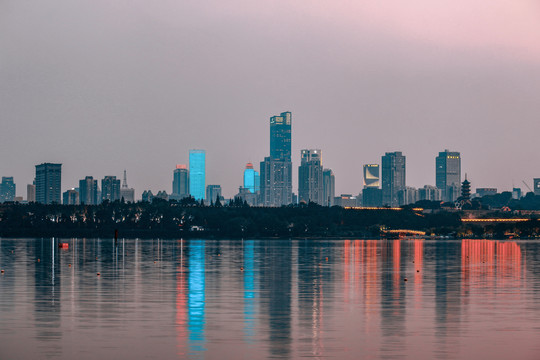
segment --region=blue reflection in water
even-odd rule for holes
[[[244,333],[248,342],[252,342],[255,335],[256,311],[256,299],[255,284],[256,280],[255,276],[256,272],[255,265],[255,246],[254,241],[246,241],[244,252]]]
[[[197,352],[207,350],[204,348],[205,338],[204,330],[205,324],[205,242],[200,240],[190,242],[189,253],[189,277],[188,284],[189,288],[188,305],[188,318],[189,342],[191,351]]]

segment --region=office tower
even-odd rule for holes
[[[416,203],[418,200],[418,189],[417,189],[413,187],[405,186],[403,189],[399,190],[398,194],[399,200],[399,205],[408,205]]]
[[[79,192],[72,188],[63,193],[63,204],[66,205],[78,205],[79,203]]]
[[[35,202],[36,200],[36,188],[34,184],[27,184],[27,202]]]
[[[254,170],[253,165],[252,163],[247,163],[246,167],[244,171],[243,187],[247,189],[252,193],[255,193],[260,191],[260,176],[258,172]]]
[[[291,139],[292,117],[291,112],[284,112],[277,116],[270,117],[270,158],[278,160],[284,160],[291,161]]]
[[[2,180],[0,184],[0,203],[5,202],[13,202],[16,194],[16,185],[14,182],[13,177],[2,177]]]
[[[270,118],[270,156],[265,158],[260,164],[260,179],[261,203],[265,206],[276,206],[287,205],[292,202],[292,173],[291,150],[291,140],[292,114],[289,112],[284,112],[279,116],[274,116]]]
[[[324,169],[323,172],[323,206],[334,206],[335,188],[335,177],[331,169]]]
[[[436,158],[436,186],[442,191],[442,200],[446,202],[455,202],[460,195],[461,173],[461,160],[459,152],[450,152],[448,149],[443,152],[439,152],[439,154]]]
[[[127,183],[127,173],[124,169],[124,173],[122,185],[120,191],[120,198],[124,200],[124,202],[134,203],[135,202],[134,195],[135,191],[133,188],[129,188],[128,184]]]
[[[442,199],[442,190],[434,186],[426,185],[422,188],[418,189],[418,200],[437,201],[441,201]]]
[[[540,178],[535,178],[533,179],[534,193],[536,195],[540,195]]]
[[[206,187],[205,178],[205,150],[189,150],[189,184],[190,192],[191,196],[197,200],[205,200],[205,185]]]
[[[367,164],[363,166],[364,186],[364,188],[370,188],[368,187],[379,188],[380,186],[380,173],[379,164]]]
[[[173,173],[173,178],[172,193],[171,198],[174,199],[179,200],[183,198],[188,197],[190,193],[189,180],[189,172],[186,164],[178,164],[175,169]]]
[[[222,193],[222,189],[220,185],[208,185],[206,188],[206,201],[208,204],[215,203],[217,198],[218,197],[219,197],[221,202]]]
[[[79,180],[79,200],[80,204],[89,205],[95,205],[99,203],[100,199],[98,196],[98,181],[91,176],[86,176],[85,179]]]
[[[298,169],[299,183],[298,181],[299,186],[298,190],[299,202],[307,203],[312,202],[322,205],[323,203],[324,190],[323,183],[323,176],[322,157],[321,150],[317,149],[303,149],[301,152],[301,164]]]
[[[121,186],[120,184],[120,180],[115,177],[117,176],[105,176],[100,183],[102,184],[101,189],[102,192],[101,197],[102,201],[109,200],[107,201],[113,202],[121,199],[120,190]]]
[[[35,184],[36,188],[36,202],[46,204],[56,203],[60,204],[61,200],[61,176],[62,164],[44,163],[36,166]]]
[[[400,152],[387,152],[382,158],[382,201],[383,205],[394,206],[399,206],[399,198],[398,193],[405,188],[406,180],[406,157]]]
[[[260,196],[262,205],[267,206],[275,206],[288,205],[292,203],[292,163],[289,161],[279,160],[275,160],[267,156],[264,161],[260,163],[260,172],[261,182],[260,186],[261,192]]]

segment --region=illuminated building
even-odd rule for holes
[[[298,169],[299,183],[299,189],[298,191],[299,201],[306,203],[313,202],[322,205],[323,203],[323,168],[321,164],[321,150],[317,149],[305,149],[301,151],[301,164]]]
[[[187,168],[187,165],[183,164],[178,164],[175,169],[173,173],[173,178],[171,199],[179,200],[183,198],[188,197],[190,193],[189,180],[189,172]]]
[[[253,165],[252,163],[247,163],[244,172],[243,187],[247,189],[252,193],[256,193],[260,191],[260,176],[258,172],[254,170]]]
[[[81,204],[90,205],[94,205],[99,203],[98,192],[98,184],[97,180],[94,180],[92,176],[86,176],[85,179],[79,181],[79,200]]]
[[[292,116],[291,112],[284,112],[277,116],[270,117],[270,157],[273,159],[291,161],[291,136]]]
[[[439,152],[439,154],[436,158],[436,186],[442,191],[442,200],[446,202],[455,202],[459,196],[461,179],[461,158],[459,152],[450,152],[448,149],[443,152]]]
[[[101,192],[102,190],[101,198],[103,202],[107,200],[111,202],[116,201],[121,199],[120,190],[121,186],[120,181],[121,180],[116,178],[116,176],[105,176],[101,182]]]
[[[206,188],[206,198],[208,203],[215,203],[218,197],[219,197],[221,202],[222,198],[222,189],[220,185],[208,185]]]
[[[197,200],[205,200],[205,189],[206,185],[205,178],[205,166],[206,154],[205,150],[189,150],[189,187],[191,196]]]
[[[399,206],[399,191],[404,189],[406,185],[406,157],[400,152],[387,152],[382,158],[382,199],[383,205],[394,206]]]
[[[359,206],[357,197],[352,195],[353,194],[342,194],[339,196],[334,198],[334,205],[340,206],[343,207],[355,207]]]
[[[335,188],[335,177],[331,169],[323,169],[323,206],[334,206]]]
[[[2,181],[0,184],[0,203],[3,202],[9,202],[14,201],[15,196],[16,192],[16,185],[14,182],[13,177],[2,177]]]
[[[377,164],[367,164],[363,166],[364,186],[364,188],[368,188],[373,187],[377,188],[380,187],[379,165]]]
[[[79,203],[79,192],[72,188],[63,193],[63,204],[66,205],[78,205]]]
[[[36,166],[36,172],[35,182],[36,188],[36,202],[46,204],[56,203],[60,204],[61,200],[61,178],[62,164],[44,163]]]

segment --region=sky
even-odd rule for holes
[[[233,1],[205,0],[52,0],[48,1],[0,0],[0,176],[14,176],[18,195],[26,197],[26,184],[33,182],[36,164],[47,162],[63,163],[62,190],[78,186],[78,180],[90,175],[100,179],[109,174],[122,178],[124,168],[138,199],[144,189],[171,191],[173,170],[177,164],[188,163],[189,148],[207,150],[207,184],[221,184],[226,198],[237,193],[247,161],[257,165],[269,152],[269,118],[286,110],[293,113],[293,191],[297,192],[297,172],[301,148],[321,148],[324,168],[332,168],[336,177],[336,193],[358,194],[362,188],[362,165],[380,162],[385,152],[402,151],[407,158],[407,185],[418,187],[435,184],[435,156],[445,149],[461,152],[463,177],[466,172],[473,187],[494,187],[506,191],[540,176],[538,137],[540,125],[540,3],[536,0],[373,1],[315,0]]]

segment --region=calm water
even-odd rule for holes
[[[215,359],[314,358],[356,359],[394,358],[540,359],[540,242],[476,240],[448,241],[408,240],[285,241],[119,240],[117,248],[112,240],[82,239],[0,239],[0,268],[6,270],[0,277],[0,359],[60,358],[65,359],[170,359],[196,358]],[[67,242],[70,249],[59,249],[58,242]]]

